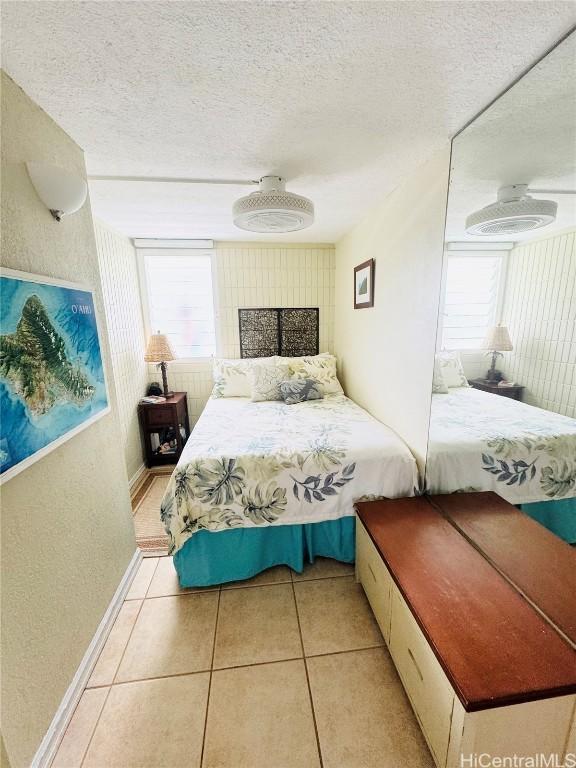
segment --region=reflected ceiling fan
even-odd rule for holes
[[[498,191],[497,201],[469,215],[466,219],[466,233],[473,235],[487,236],[494,235],[514,235],[549,225],[555,220],[558,206],[556,202],[549,200],[533,198],[529,193],[538,194],[576,194],[576,190],[563,190],[535,189],[529,188],[528,184],[515,184],[501,187]]]
[[[261,177],[259,181],[251,180],[224,180],[157,177],[113,176],[89,176],[90,181],[108,181],[172,183],[188,184],[243,185],[258,185],[258,189],[239,199],[233,204],[233,223],[239,228],[253,232],[275,234],[297,231],[311,226],[314,221],[314,203],[306,197],[285,190],[285,178],[270,175]]]

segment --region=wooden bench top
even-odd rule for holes
[[[433,497],[445,516],[533,603],[545,614],[548,618],[572,643],[576,645],[576,550],[530,517],[492,492],[443,495]]]
[[[483,556],[462,535],[433,505],[427,496],[411,498],[358,503],[355,509],[466,710],[472,711],[556,696],[576,693],[576,652],[555,630]]]

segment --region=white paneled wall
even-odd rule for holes
[[[238,309],[252,307],[320,307],[320,351],[333,351],[334,316],[335,254],[333,245],[312,245],[221,242],[215,244],[216,318],[219,357],[239,358]],[[212,390],[212,362],[193,362],[174,362],[169,365],[168,377],[171,389],[187,392],[191,420],[196,421]],[[149,365],[149,381],[159,381],[159,373],[154,365]]]
[[[576,230],[561,235],[524,244],[513,249],[510,253],[502,323],[508,326],[515,350],[506,354],[500,366],[507,378],[525,386],[523,401],[540,407],[576,418]]]
[[[144,361],[145,343],[135,250],[129,239],[96,220],[95,231],[107,325],[114,375],[124,452],[128,477],[133,478],[144,463],[137,413],[137,403],[145,392],[147,383],[147,367]]]
[[[335,260],[334,247],[268,247],[264,245],[252,244],[250,248],[221,243],[216,250],[216,262],[220,347],[222,356],[236,358],[240,356],[238,325],[238,309],[252,307],[320,307],[320,351],[332,351],[333,340]]]

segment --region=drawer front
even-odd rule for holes
[[[357,518],[356,523],[356,565],[359,578],[386,643],[389,644],[390,634],[390,612],[392,580],[385,565],[379,555],[362,523]]]
[[[395,585],[392,592],[392,608],[390,646],[390,651],[401,679],[415,711],[434,758],[438,766],[445,766],[449,740],[454,692],[435,656]]]
[[[504,388],[501,388],[502,391],[497,392],[501,396],[510,398],[515,399],[517,399],[518,395],[518,391],[517,390],[512,388],[508,389]]]
[[[556,761],[550,761],[547,765],[557,765],[574,766],[574,760],[568,760],[566,756],[576,754],[576,744],[570,741],[569,731],[574,719],[574,707],[576,703],[576,696],[568,695],[528,702],[464,714],[460,740],[457,749],[450,748],[451,767],[459,768],[464,764],[460,755],[483,754],[508,756],[517,755],[516,765],[530,765],[529,759],[521,763],[522,758],[531,758],[535,765],[534,755],[556,755]],[[543,761],[539,764],[543,766],[547,763]]]
[[[174,416],[175,414],[173,409],[169,407],[160,407],[156,406],[153,408],[146,409],[146,421],[149,426],[163,426],[167,424],[171,424],[174,420]]]

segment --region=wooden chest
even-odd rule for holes
[[[357,579],[362,583],[437,766],[453,768],[462,765],[462,758],[484,753],[499,757],[512,755],[557,754],[560,762],[569,751],[576,751],[574,716],[576,701],[576,553],[566,544],[492,493],[478,493],[357,503]],[[522,549],[535,560],[522,562]]]

